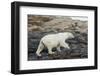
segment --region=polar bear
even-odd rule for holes
[[[55,46],[57,49],[57,51],[61,52],[60,47],[63,47],[69,49],[71,48],[67,45],[69,44],[64,41],[67,39],[74,38],[74,35],[72,33],[68,32],[62,32],[64,33],[51,34],[47,35],[42,38],[41,38],[38,48],[36,52],[37,56],[41,56],[40,52],[46,47],[48,50],[49,55],[50,54],[54,54],[54,52],[52,52],[52,50]]]

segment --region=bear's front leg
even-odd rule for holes
[[[70,49],[69,45],[66,43],[64,42],[60,45],[65,48]]]

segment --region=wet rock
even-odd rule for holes
[[[71,56],[71,58],[80,58],[81,56],[81,54],[79,53],[72,53]]]
[[[61,47],[61,50],[63,51],[59,52],[58,52],[56,48],[51,49],[56,52],[54,53],[56,54],[50,55],[49,55],[47,50],[49,49],[46,48],[44,49],[41,54],[43,55],[40,57],[38,57],[35,53],[38,47],[39,43],[40,40],[42,36],[47,34],[47,32],[39,32],[35,33],[31,32],[27,35],[29,35],[28,40],[28,46],[29,56],[29,60],[45,60],[60,59],[67,59],[82,58],[87,58],[88,56],[87,43],[88,42],[84,39],[88,37],[86,36],[88,35],[79,33],[77,35],[77,32],[75,36],[77,36],[73,39],[70,39],[66,41],[69,45],[71,49],[69,49]]]

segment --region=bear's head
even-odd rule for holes
[[[74,38],[74,35],[72,33],[68,33],[69,38]]]
[[[74,35],[73,34],[69,32],[65,32],[64,34],[68,40],[69,39],[74,38]]]

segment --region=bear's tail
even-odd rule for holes
[[[42,41],[41,40],[38,46],[38,48],[36,52],[37,56],[41,56],[40,52],[44,49],[44,45]]]

